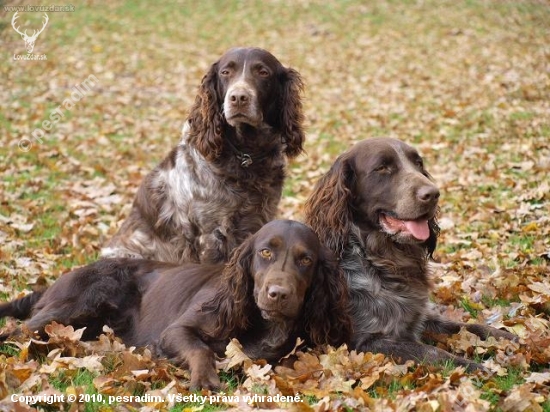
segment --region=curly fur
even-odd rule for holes
[[[429,300],[430,284],[428,273],[428,260],[435,250],[439,229],[436,219],[439,193],[416,150],[397,139],[380,138],[362,141],[338,157],[330,169],[317,183],[306,203],[305,209],[306,221],[317,233],[321,241],[335,253],[345,274],[349,290],[349,307],[353,325],[352,347],[364,351],[382,352],[399,358],[433,362],[451,360],[473,369],[478,368],[478,364],[419,342],[424,331],[450,334],[457,333],[462,326],[484,338],[490,336],[513,338],[512,334],[482,325],[467,325],[447,320],[441,317]]]
[[[34,293],[8,303],[0,304],[0,316],[30,317],[21,328],[44,335],[44,326],[52,321],[86,328],[84,339],[91,339],[100,334],[105,323],[128,345],[152,347],[156,354],[188,366],[191,372],[191,388],[217,389],[221,386],[215,367],[215,354],[222,356],[230,338],[238,338],[249,357],[276,361],[290,351],[299,336],[313,344],[340,344],[350,337],[351,322],[347,314],[347,294],[346,283],[330,251],[322,246],[312,229],[295,221],[271,221],[236,249],[227,265],[207,265],[187,264],[182,266],[147,260],[105,259],[63,275],[43,293]],[[20,330],[2,335],[2,339],[19,334]]]
[[[102,257],[127,257],[151,259],[176,263],[190,262],[205,263],[227,262],[230,252],[250,234],[275,217],[285,178],[286,160],[302,153],[304,138],[301,96],[303,84],[298,71],[283,66],[270,52],[255,48],[236,48],[228,51],[210,69],[204,77],[184,128],[180,143],[144,180],[137,193],[130,214],[119,230],[102,251]],[[243,166],[245,156],[252,161]]]
[[[308,247],[317,249],[318,258],[315,276],[305,296],[303,307],[303,326],[309,343],[315,345],[330,344],[335,346],[346,340],[344,338],[350,336],[351,325],[347,312],[347,285],[343,276],[331,251],[319,243],[317,239],[310,238]],[[253,312],[254,302],[249,299],[253,294],[253,288],[259,281],[254,278],[252,262],[255,258],[256,246],[263,237],[263,233],[257,233],[250,238],[237,249],[223,272],[221,284],[225,285],[211,301],[202,308],[215,314],[216,318],[214,333],[221,334],[230,330],[245,329],[250,321],[247,314]],[[297,223],[292,224],[301,226],[303,231],[305,226]]]

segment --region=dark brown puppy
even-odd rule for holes
[[[250,234],[275,217],[284,182],[286,160],[302,153],[304,137],[302,126],[303,118],[300,94],[303,84],[297,71],[283,66],[270,52],[256,48],[236,48],[228,51],[213,65],[204,77],[194,104],[184,127],[181,141],[161,163],[145,178],[138,191],[130,214],[119,230],[102,251],[102,257],[123,257],[142,258],[177,263],[189,262],[216,263],[227,261],[231,251]]]
[[[350,336],[350,321],[346,311],[347,299],[346,283],[330,251],[320,243],[316,235],[309,227],[295,221],[274,221],[265,225],[236,249],[227,265],[204,265],[190,264],[178,266],[152,261],[124,259],[105,259],[65,274],[41,295],[34,293],[21,299],[0,305],[0,316],[31,317],[22,327],[42,333],[45,325],[52,321],[87,328],[83,339],[91,339],[99,334],[106,323],[129,345],[154,347],[157,354],[188,366],[191,372],[191,388],[217,389],[221,386],[215,367],[215,353],[222,355],[230,338],[237,338],[243,344],[244,350],[250,357],[275,361],[290,351],[299,335],[312,344],[326,344],[339,345]]]
[[[378,138],[360,142],[339,157],[329,171],[319,180],[306,204],[306,221],[316,232],[323,243],[336,253],[347,279],[350,296],[350,308],[353,325],[352,347],[362,351],[380,352],[403,359],[431,362],[450,360],[473,369],[480,367],[476,363],[422,343],[420,339],[423,332],[455,334],[463,327],[483,338],[490,336],[512,339],[515,335],[484,325],[462,324],[445,319],[437,313],[429,299],[431,285],[428,277],[427,264],[435,248],[439,231],[436,221],[440,193],[425,168],[421,157],[414,148],[396,139]]]

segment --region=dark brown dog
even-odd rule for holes
[[[227,266],[190,264],[178,266],[152,261],[120,258],[102,260],[64,275],[42,294],[33,293],[21,299],[0,305],[0,317],[9,316],[20,318],[31,317],[22,328],[43,333],[43,327],[52,321],[87,328],[83,339],[91,339],[100,334],[103,325],[107,324],[129,345],[154,346],[157,354],[188,366],[191,372],[191,388],[217,389],[221,386],[215,367],[215,353],[222,355],[230,338],[237,337],[250,357],[276,361],[291,350],[299,335],[309,343],[338,345],[350,337],[350,321],[346,311],[347,293],[345,281],[330,251],[321,245],[315,233],[305,225],[292,221],[274,221],[267,224],[243,243],[234,253]]]
[[[457,333],[463,327],[483,338],[491,336],[513,339],[514,335],[488,326],[457,323],[443,318],[438,314],[429,299],[430,285],[427,270],[428,259],[435,249],[439,230],[436,221],[440,193],[425,168],[421,157],[414,148],[396,139],[378,138],[360,142],[339,157],[326,175],[319,180],[306,204],[306,222],[312,226],[324,244],[335,252],[347,278],[353,327],[352,347],[362,351],[380,352],[403,359],[431,362],[450,360],[473,369],[481,365],[420,342],[420,337],[424,331],[447,334]]]
[[[297,71],[283,66],[270,52],[256,48],[236,48],[228,51],[210,69],[203,79],[196,99],[183,130],[183,136],[177,147],[145,178],[138,191],[130,214],[119,230],[102,251],[102,257],[123,257],[142,258],[177,263],[191,262],[210,263],[225,262],[234,248],[241,244],[247,236],[275,217],[283,186],[287,158],[293,158],[302,152],[304,137],[302,126],[303,118],[300,94],[303,84]]]

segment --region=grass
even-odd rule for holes
[[[82,392],[78,391],[78,397],[83,400],[85,400],[85,412],[98,411],[103,405],[104,396],[98,393],[93,383],[93,379],[97,377],[97,375],[85,370],[80,369],[75,371],[60,371],[57,376],[50,381],[53,387],[63,393],[67,393],[68,388],[74,391],[75,388],[79,388]]]
[[[18,355],[19,354],[19,350],[11,344],[7,343],[4,343],[0,345],[0,354],[9,357],[13,357]],[[0,327],[3,327],[5,324],[5,320],[0,320]]]
[[[537,192],[548,176],[550,124],[546,103],[550,97],[545,60],[549,34],[550,8],[538,1],[505,2],[472,0],[457,2],[379,0],[367,3],[356,0],[291,2],[237,1],[218,2],[184,0],[170,5],[128,1],[77,5],[75,13],[51,13],[46,31],[37,39],[36,52],[48,54],[48,61],[19,64],[9,54],[23,49],[23,43],[10,27],[10,13],[4,13],[0,26],[5,58],[0,63],[0,72],[8,81],[0,93],[0,170],[2,174],[0,208],[0,296],[6,301],[41,276],[51,281],[70,268],[96,260],[102,243],[114,232],[141,179],[174,146],[203,74],[225,49],[238,45],[256,45],[271,50],[284,64],[298,69],[305,81],[306,153],[291,163],[280,206],[281,214],[300,218],[301,208],[319,175],[355,141],[374,136],[393,136],[417,145],[442,193],[442,215],[454,224],[442,232],[436,255],[446,267],[434,275],[456,275],[462,279],[443,295],[436,287],[434,301],[444,300],[476,319],[483,310],[521,301],[529,292],[527,283],[546,271],[549,262],[541,255],[549,250],[549,226],[545,214],[549,204],[548,194]],[[92,74],[99,78],[98,86],[65,114],[52,131],[28,153],[17,150],[17,141],[30,135],[69,94],[72,87]],[[496,410],[513,388],[523,384],[530,371],[510,367],[507,376],[480,380],[477,387]],[[520,284],[509,289],[496,285],[492,295],[483,294],[479,304],[460,288],[463,281],[475,291],[486,272],[497,267]],[[380,400],[405,398],[419,388],[413,382],[401,378],[379,380],[367,394]],[[93,373],[61,371],[48,377],[62,391],[73,386],[82,387],[86,394],[94,395]],[[529,325],[530,320],[549,317],[526,304],[521,314],[506,321]],[[231,393],[243,388],[244,373],[222,375]],[[11,345],[2,345],[0,350],[12,363],[19,354]],[[105,206],[101,200],[112,194],[121,196],[115,204]],[[354,395],[329,391],[330,398],[343,400]],[[28,233],[15,227],[13,223],[34,225]],[[535,336],[549,336],[549,330],[527,330]],[[307,396],[308,403],[315,406],[323,397]],[[178,404],[173,410],[183,410],[200,405]],[[440,373],[446,378],[452,367],[443,365]],[[548,392],[538,387],[532,390],[547,398]],[[100,410],[102,405],[91,403],[88,410]],[[96,212],[88,215],[79,212],[88,207]],[[539,406],[550,411],[550,401]],[[114,190],[102,190],[111,182]],[[207,406],[218,411],[226,406]]]
[[[515,386],[524,381],[522,377],[522,371],[518,369],[509,368],[505,376],[498,376],[493,379],[490,384],[485,387],[483,382],[476,382],[476,385],[483,390],[481,395],[482,399],[488,400],[492,405],[496,406],[500,399],[499,393],[511,391]]]

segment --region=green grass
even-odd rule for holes
[[[377,384],[372,387],[367,391],[369,395],[373,398],[379,398],[383,399],[387,398],[391,399],[395,399],[398,394],[404,391],[407,391],[415,388],[414,382],[407,380],[393,379],[383,384]]]
[[[86,401],[77,403],[84,403],[84,412],[93,412],[100,411],[104,406],[106,402],[106,396],[99,394],[92,381],[98,376],[84,369],[80,369],[75,371],[61,371],[55,376],[51,378],[50,382],[54,388],[67,395],[72,392],[74,395],[74,389],[67,393],[68,388],[79,388],[83,391],[81,396],[77,391],[78,398]]]
[[[196,404],[192,403],[181,403],[168,410],[171,412],[179,412],[188,411],[193,408],[200,408],[201,411],[208,412],[212,412],[224,410],[228,408],[220,404],[219,406],[210,404],[207,401],[205,405]]]
[[[482,296],[481,304],[476,304],[458,288],[450,292],[454,302],[476,319],[482,309],[508,305],[528,291],[525,284],[532,273],[544,273],[548,263],[539,255],[548,249],[548,226],[542,213],[548,205],[548,196],[519,200],[524,191],[537,188],[546,178],[550,118],[545,114],[550,88],[545,79],[545,48],[549,41],[550,8],[540,2],[482,1],[450,2],[399,0],[363,2],[359,0],[278,2],[250,1],[185,0],[168,5],[124,0],[100,6],[79,4],[75,13],[52,13],[46,31],[38,38],[37,51],[48,53],[48,61],[18,65],[6,57],[0,64],[0,72],[10,83],[0,91],[0,171],[2,175],[0,209],[2,216],[35,224],[28,234],[7,225],[0,227],[10,248],[0,244],[1,264],[16,270],[17,276],[0,275],[1,285],[21,290],[40,272],[52,280],[61,272],[97,259],[101,240],[85,231],[101,224],[113,228],[123,206],[129,204],[143,173],[151,169],[179,139],[179,131],[204,73],[225,49],[238,45],[256,45],[271,50],[283,63],[299,70],[307,87],[303,106],[307,121],[306,154],[291,163],[280,206],[284,213],[294,213],[295,196],[305,197],[313,187],[317,176],[355,141],[375,136],[395,136],[418,146],[442,191],[443,217],[448,213],[456,224],[444,234],[436,252],[460,277],[478,276],[496,263],[523,282],[516,290],[497,290],[497,297]],[[122,200],[110,210],[98,210],[97,216],[79,219],[70,201],[80,196],[71,190],[72,184],[97,177],[113,183]],[[93,73],[100,80],[96,90],[76,104],[30,152],[19,152],[15,143],[31,134],[67,96],[67,91]],[[524,371],[508,368],[509,376],[480,380],[478,386],[495,408],[503,398],[502,392],[524,382]],[[416,388],[413,382],[397,378],[391,381],[381,380],[367,393],[376,398],[405,396]],[[88,394],[95,394],[90,372],[61,372],[49,379],[63,390],[70,386],[82,386]],[[10,54],[24,46],[5,17],[0,24],[2,40]],[[244,383],[243,373],[221,374],[231,394]],[[3,344],[0,351],[6,357],[18,356],[17,348]],[[532,316],[546,316],[525,306],[520,323]],[[525,216],[517,212],[522,203],[538,207]],[[516,167],[527,159],[536,163],[531,171]],[[482,253],[477,260],[462,257],[474,248]],[[538,222],[536,231],[521,230],[528,222]],[[454,365],[441,365],[441,375],[446,376]],[[23,260],[37,265],[32,270],[18,264]],[[73,246],[72,235],[83,236],[78,247]],[[176,405],[175,412],[199,405]],[[116,368],[107,358],[106,374]],[[312,396],[305,399],[313,405],[321,400]],[[208,406],[209,410],[222,410],[224,406]],[[550,401],[540,405],[550,411]],[[10,293],[0,293],[3,302]]]
[[[492,379],[491,384],[492,387],[485,387],[484,382],[477,382],[476,384],[482,391],[481,398],[490,402],[495,406],[499,401],[501,397],[500,392],[506,393],[512,389],[515,386],[523,382],[522,371],[516,368],[509,368],[506,376],[497,376]]]
[[[472,302],[469,299],[465,298],[460,301],[460,303],[463,309],[467,311],[473,318],[477,318],[479,309],[477,306],[479,305]]]
[[[18,348],[13,345],[9,343],[3,343],[1,344],[0,345],[0,355],[4,355],[8,357],[12,357],[17,356],[20,352]],[[5,320],[0,320],[0,327],[3,327],[5,324]]]
[[[509,307],[511,302],[518,300],[515,298],[510,300],[499,297],[491,297],[484,295],[482,297],[482,301],[485,306],[490,307],[500,306],[501,307]]]
[[[516,247],[520,250],[527,253],[533,250],[534,243],[538,237],[534,235],[513,235],[509,237],[509,241],[511,245]]]

